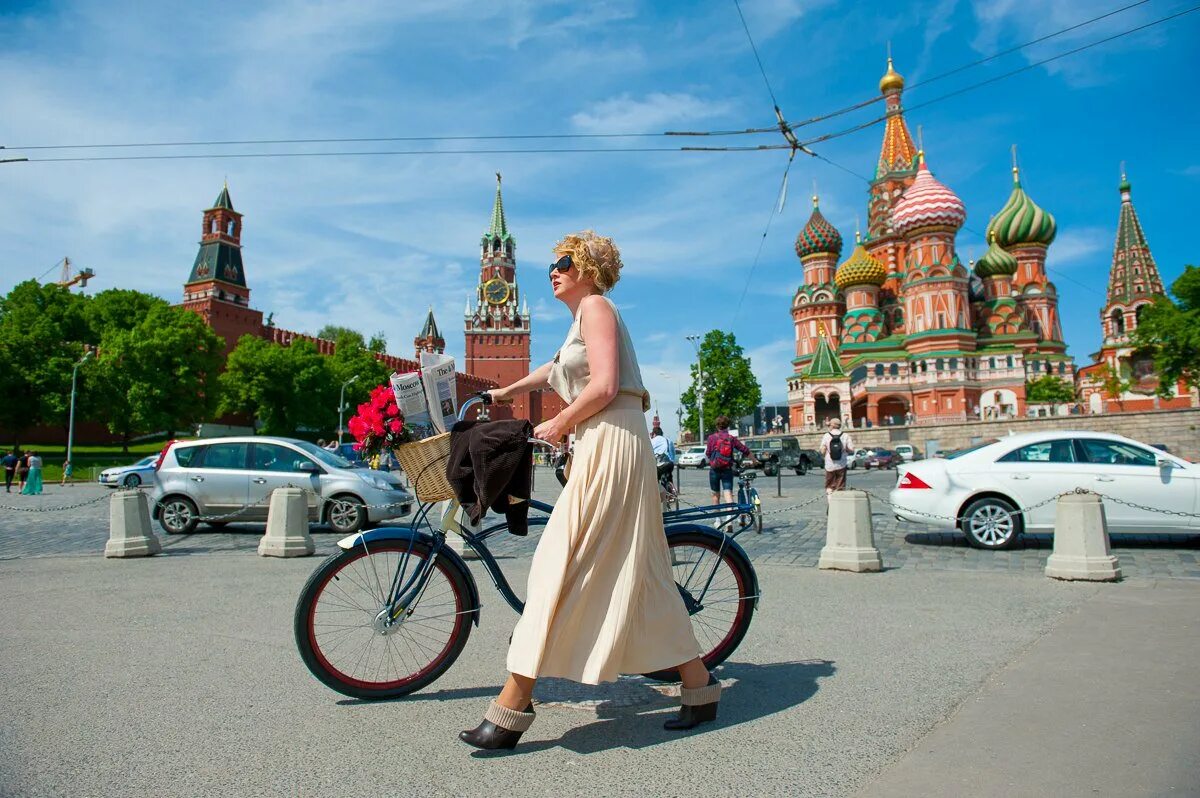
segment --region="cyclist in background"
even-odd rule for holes
[[[750,454],[749,447],[728,432],[729,418],[721,414],[716,420],[717,431],[708,437],[706,447],[706,459],[709,465],[710,490],[712,491],[712,504],[733,503],[734,451],[739,451],[744,455]]]
[[[674,443],[666,438],[661,427],[654,427],[651,431],[651,441],[656,460],[658,477],[660,484],[665,491],[673,494],[675,490],[675,485],[673,476],[676,463],[676,453]]]

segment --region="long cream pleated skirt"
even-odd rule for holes
[[[615,680],[619,674],[648,672],[677,666],[701,654],[674,580],[664,530],[655,462],[639,397],[620,395],[606,408],[578,426],[570,477],[545,527],[532,561],[525,608],[513,634],[507,661],[508,671],[529,677],[553,676],[590,684]]]

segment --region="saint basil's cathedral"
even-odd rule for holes
[[[858,236],[849,257],[839,263],[844,239],[824,216],[814,195],[812,215],[795,240],[795,249],[803,267],[803,283],[794,294],[791,311],[795,332],[794,374],[787,380],[791,430],[811,428],[834,416],[859,425],[934,423],[1025,416],[1025,383],[1049,375],[1078,385],[1089,412],[1194,406],[1194,398],[1180,385],[1169,399],[1154,399],[1155,380],[1129,342],[1139,308],[1165,292],[1131,201],[1128,181],[1121,179],[1122,204],[1108,297],[1102,316],[1105,343],[1096,363],[1077,372],[1063,340],[1056,288],[1046,275],[1046,256],[1057,232],[1054,217],[1025,193],[1014,162],[1011,195],[986,227],[987,251],[965,267],[956,251],[955,237],[967,218],[963,201],[931,173],[925,154],[915,146],[900,105],[904,82],[890,60],[879,87],[887,107],[881,154],[869,190],[867,236]],[[1097,385],[1096,374],[1106,365],[1128,378],[1127,394],[1109,398]]]

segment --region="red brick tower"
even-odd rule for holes
[[[262,336],[263,314],[249,307],[250,294],[242,261],[240,242],[242,230],[242,215],[234,210],[226,183],[212,207],[204,211],[200,248],[184,288],[183,307],[200,315],[212,330],[225,340],[225,358],[234,349],[240,336],[247,335]]]
[[[500,176],[497,172],[497,185],[490,227],[481,240],[481,264],[479,282],[473,302],[469,299],[465,313],[465,371],[505,386],[529,374],[530,362],[530,319],[527,303],[520,305],[520,292],[515,275],[515,239],[508,230],[502,202]],[[516,398],[511,407],[512,417],[539,420],[540,408],[533,407],[539,397],[535,395],[524,395]],[[507,415],[507,407],[501,406],[492,417]]]
[[[415,357],[419,362],[420,352],[439,353],[445,353],[445,342],[438,329],[431,306],[425,323],[419,335],[414,339]]]

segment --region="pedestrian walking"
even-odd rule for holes
[[[3,466],[4,472],[6,493],[10,493],[12,484],[16,474],[16,470],[19,459],[18,452],[15,448],[12,452],[7,452],[0,460]]]
[[[680,714],[665,723],[667,730],[682,730],[715,719],[721,686],[706,670],[690,620],[674,580],[659,498],[655,461],[643,414],[651,407],[630,336],[615,305],[605,295],[619,280],[622,261],[613,240],[586,231],[566,236],[553,248],[557,259],[548,270],[554,296],[568,307],[574,318],[564,343],[553,359],[513,384],[490,391],[496,401],[550,387],[568,404],[559,415],[536,426],[534,437],[557,442],[576,432],[570,475],[541,535],[530,569],[525,608],[513,632],[507,658],[509,677],[477,728],[460,733],[460,740],[481,749],[512,749],[535,719],[531,695],[538,677],[560,677],[587,684],[615,681],[619,675],[677,668],[683,683]]]
[[[706,459],[709,465],[709,480],[713,504],[733,503],[734,452],[739,451],[744,455],[750,454],[748,447],[728,431],[730,421],[727,416],[721,415],[716,420],[717,431],[708,437],[706,444]]]
[[[65,460],[62,469],[62,478],[60,483],[60,487],[64,486],[72,476],[73,470],[72,464],[70,460]]]
[[[833,491],[845,490],[849,454],[854,451],[854,444],[850,434],[842,432],[842,420],[836,417],[829,419],[830,430],[822,437],[819,451],[824,457],[825,479],[825,490],[828,497]]]
[[[27,461],[27,472],[21,493],[25,495],[40,495],[43,491],[43,484],[42,473],[43,463],[41,458],[35,451],[31,451],[28,456]]]
[[[28,465],[29,453],[18,453],[18,459],[16,471],[18,482],[18,489],[23,494],[28,472]]]

